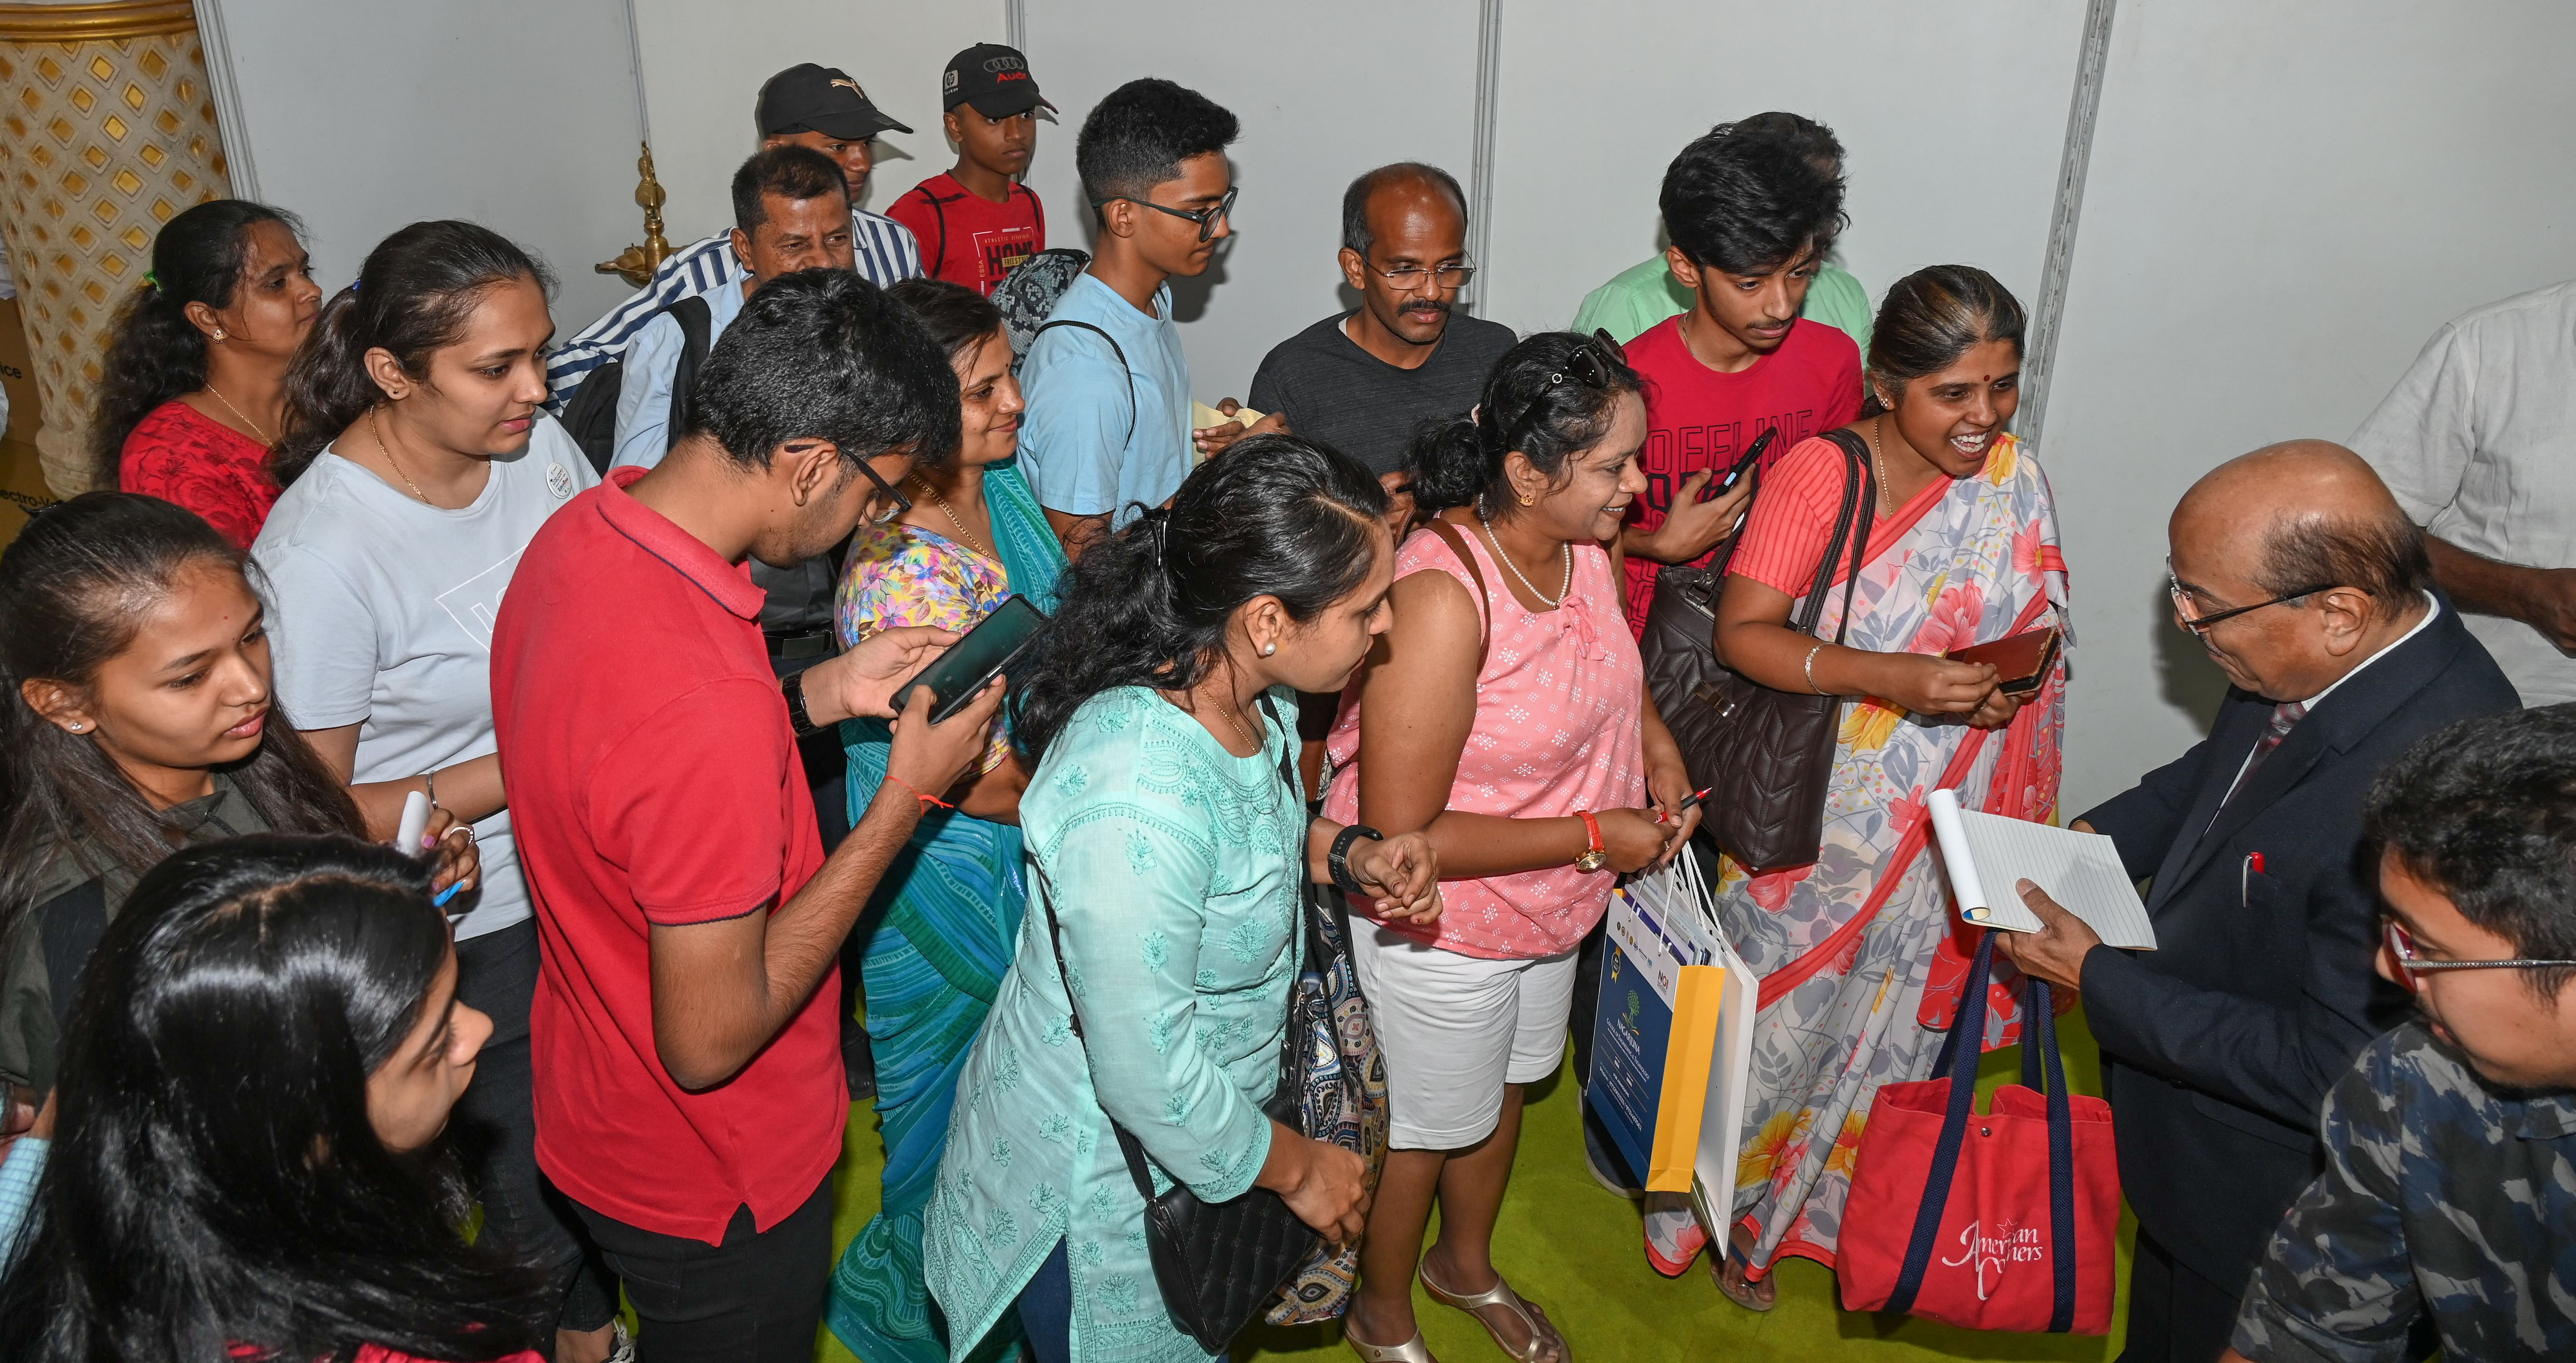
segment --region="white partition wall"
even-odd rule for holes
[[[2066,807],[2071,815],[2179,752],[2196,737],[2223,684],[2196,646],[2165,621],[2164,519],[2183,489],[2209,466],[2268,442],[2295,437],[2347,438],[2442,321],[2478,304],[2576,275],[2576,176],[2565,143],[2576,122],[2576,9],[2550,0],[2466,0],[2440,5],[2342,0],[2155,0],[2119,8],[2045,434],[2082,631],[2069,717]]]
[[[1835,255],[1876,297],[1892,279],[1928,263],[1977,263],[2027,297],[2039,278],[2084,6],[2071,0],[1985,0],[1973,5],[1920,5],[1877,0],[1817,0],[1793,5],[1701,0],[1620,0],[1619,4],[1534,5],[1503,0],[1493,231],[1488,273],[1491,314],[1524,330],[1565,326],[1586,291],[1664,246],[1655,199],[1665,167],[1681,147],[1716,123],[1777,108],[1830,125],[1846,148],[1848,226]]]
[[[562,280],[554,311],[564,336],[626,294],[625,283],[590,270],[640,235],[640,211],[632,203],[638,122],[623,0],[330,0],[199,0],[218,15],[241,124],[225,134],[251,150],[258,196],[305,218],[318,279],[327,289],[346,285],[373,244],[401,225],[428,218],[465,218],[491,226],[546,259]]]
[[[1048,206],[1050,244],[1088,248],[1092,228],[1073,165],[1074,133],[1099,96],[1133,78],[1158,75],[1199,90],[1238,115],[1243,138],[1230,150],[1241,192],[1233,222],[1235,238],[1201,280],[1175,283],[1175,306],[1199,398],[1244,397],[1260,358],[1279,341],[1341,306],[1338,252],[1340,194],[1358,172],[1399,159],[1431,161],[1466,182],[1475,139],[1475,52],[1479,7],[1473,0],[1420,0],[1399,7],[1356,0],[1309,0],[1283,5],[1207,5],[1158,0],[1024,0],[1026,53],[1040,86],[1062,110],[1062,123],[1043,126],[1030,182]]]

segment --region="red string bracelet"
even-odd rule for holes
[[[954,805],[936,796],[925,794],[901,778],[889,773],[885,779],[901,786],[912,793],[918,800],[927,805],[934,805],[948,809],[955,809]]]

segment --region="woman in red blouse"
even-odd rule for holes
[[[322,295],[309,276],[309,261],[294,218],[261,204],[223,198],[198,205],[170,219],[154,242],[152,271],[120,314],[106,362],[93,433],[100,486],[159,497],[194,510],[246,551],[280,491],[265,464],[284,411],[283,381],[288,362],[313,325]]]

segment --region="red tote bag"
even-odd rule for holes
[[[1994,946],[1990,929],[1977,950],[1959,1013],[1930,1080],[1882,1086],[1864,1129],[1841,1230],[1837,1269],[1845,1309],[1913,1314],[1970,1329],[2103,1335],[2109,1330],[2114,1294],[2114,1257],[2120,1195],[2111,1111],[2106,1100],[2068,1095],[2047,983],[2033,978],[2023,1003],[2022,1084],[2000,1087],[1987,1114],[1972,1111]]]

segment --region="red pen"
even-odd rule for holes
[[[1696,806],[1714,789],[1713,785],[1685,795],[1679,806],[1681,811],[1686,811]],[[1659,824],[1666,822],[1666,814],[1658,809],[1656,821]]]
[[[2256,851],[2249,854],[2248,863],[2251,871],[2262,874],[2265,870],[2265,861],[2263,853]]]

